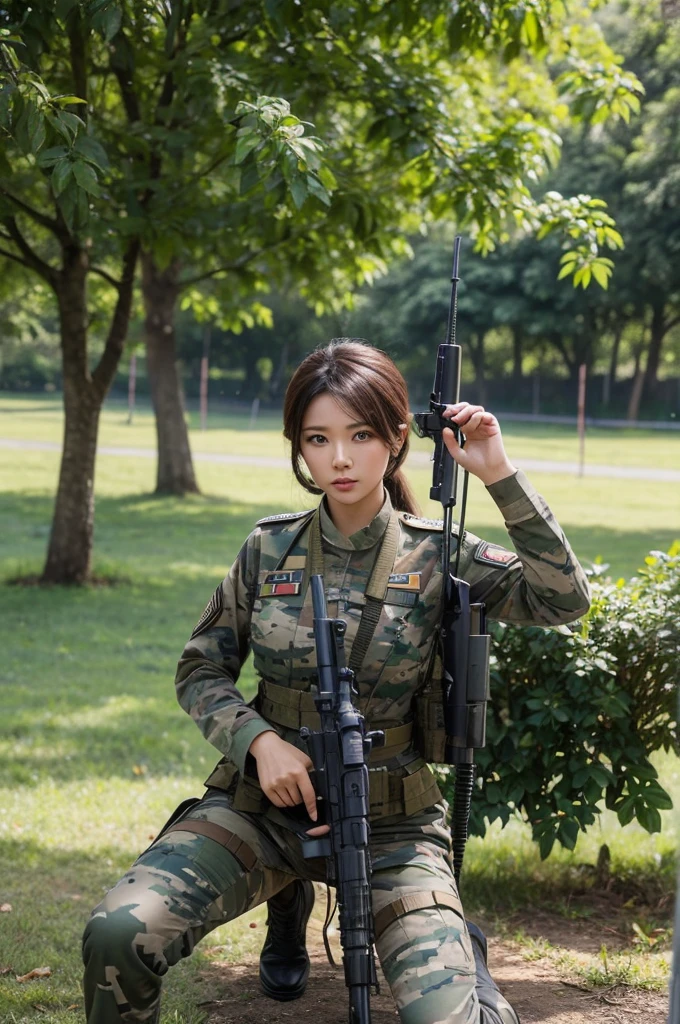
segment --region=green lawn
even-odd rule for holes
[[[285,469],[197,463],[203,495],[184,500],[152,497],[154,463],[145,458],[100,456],[97,469],[96,569],[119,579],[118,585],[85,590],[0,585],[3,714],[0,723],[0,904],[9,903],[13,910],[0,914],[0,973],[0,1021],[72,1023],[80,995],[79,937],[90,909],[155,833],[173,805],[198,792],[216,757],[174,701],[172,679],[178,654],[206,602],[256,518],[281,509],[309,507],[310,497],[301,493]],[[501,916],[521,899],[532,902],[566,891],[581,861],[593,865],[601,842],[609,843],[614,871],[644,879],[663,874],[667,884],[677,829],[666,812],[662,835],[650,837],[634,824],[621,831],[609,815],[569,854],[561,852],[542,865],[520,825],[472,842],[467,856],[468,906]],[[531,474],[554,508],[581,558],[603,557],[617,574],[631,574],[650,548],[668,546],[680,533],[677,485],[567,478],[560,474]],[[0,578],[37,572],[44,556],[58,466],[57,452],[0,450]],[[205,952],[216,947],[225,962],[260,948],[264,911],[260,910],[216,934],[205,947],[169,977],[163,1022],[198,1024],[197,1002],[211,997],[199,975]],[[4,398],[0,402],[0,438],[59,440],[60,414],[56,400]],[[249,432],[245,419],[192,435],[195,450],[276,454],[283,450],[271,418]],[[566,432],[507,430],[511,457],[574,458]],[[101,444],[153,447],[152,423],[146,414],[127,427],[123,408],[111,407],[104,413]],[[637,465],[679,465],[680,438],[648,434],[629,438]],[[489,539],[501,541],[505,531],[494,506],[480,488],[473,488],[467,525]],[[593,439],[592,462],[608,461],[625,439],[608,435]],[[680,773],[673,757],[657,758],[664,785],[680,799]],[[49,979],[19,985],[14,977],[44,965],[53,971]],[[425,468],[411,476],[422,499],[430,486]],[[252,669],[245,667],[243,692],[253,693]]]

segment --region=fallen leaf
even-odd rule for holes
[[[0,976],[3,976],[12,972],[12,968],[10,967],[0,967]]]
[[[75,1010],[80,1008],[80,1004],[72,1004],[67,1007],[66,1008],[67,1011]]]
[[[44,1013],[48,1012],[48,1008],[43,1005],[38,1003],[34,1004],[32,1004],[33,1008],[39,1011]]]
[[[12,911],[13,909],[12,905],[9,903],[4,903],[0,905],[0,913],[8,913]]]
[[[22,976],[16,976],[16,981],[22,983],[30,980],[51,977],[51,968],[47,967],[40,967],[32,970]]]

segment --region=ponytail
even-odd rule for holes
[[[420,515],[420,511],[411,488],[408,483],[404,473],[400,470],[396,470],[392,475],[384,479],[384,484],[393,506],[396,510],[406,512],[416,516]]]

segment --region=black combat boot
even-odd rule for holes
[[[475,962],[477,979],[476,984],[476,990],[480,1005],[480,1024],[519,1024],[519,1018],[515,1011],[501,993],[491,976],[487,964],[487,943],[484,935],[479,927],[468,921],[467,925],[471,940]]]
[[[268,930],[260,958],[260,980],[264,993],[271,998],[282,1001],[297,999],[303,995],[308,980],[310,964],[305,942],[307,923],[314,905],[314,887],[310,881],[296,879],[268,901]]]

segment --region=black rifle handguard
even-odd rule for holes
[[[327,857],[327,881],[336,888],[345,981],[349,991],[349,1024],[370,1024],[370,989],[379,990],[373,949],[374,935],[371,899],[371,883],[368,762],[372,746],[383,745],[384,732],[366,732],[364,719],[352,703],[354,673],[345,665],[344,640],[346,624],[343,620],[328,618],[322,576],[312,574],[311,579],[318,678],[314,701],[320,716],[320,731],[301,728],[300,736],[306,741],[315,770],[317,794],[325,801],[325,819],[331,830],[325,837],[303,841],[303,853],[306,858]]]

